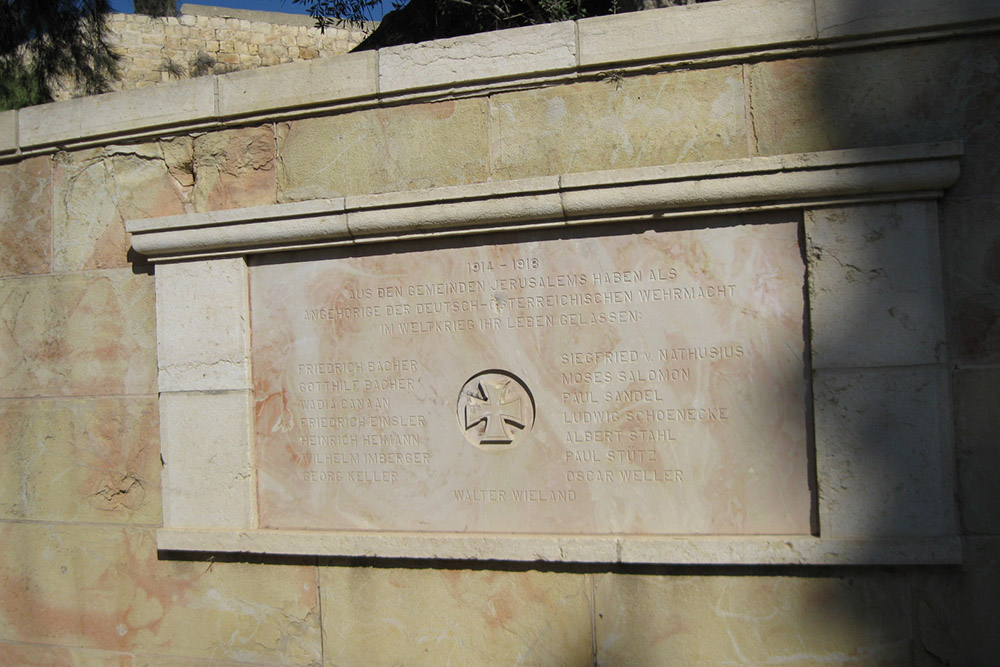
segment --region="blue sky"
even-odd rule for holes
[[[299,14],[307,14],[306,5],[294,3],[290,0],[201,0],[191,4],[198,4],[234,8],[248,9]],[[133,0],[111,0],[112,7],[118,12],[133,13]],[[391,0],[383,0],[384,11],[391,9]],[[184,4],[184,0],[178,0],[178,6]],[[381,13],[375,12],[375,18],[379,18]]]

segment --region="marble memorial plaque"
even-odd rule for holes
[[[463,241],[464,245],[429,241],[391,248],[335,250],[256,261],[251,267],[251,319],[260,523],[261,528],[567,534],[809,534],[811,513],[806,432],[807,379],[804,367],[804,268],[795,220],[750,224],[726,224],[694,230],[642,229],[568,238],[543,233]]]

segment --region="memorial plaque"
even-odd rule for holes
[[[251,267],[251,312],[260,524],[262,528],[568,534],[809,534],[811,510],[806,434],[807,378],[804,366],[804,272],[797,221],[771,219],[747,225],[724,221],[702,229],[592,229],[591,235],[562,238],[553,233],[410,243],[400,246],[289,254],[256,261]]]

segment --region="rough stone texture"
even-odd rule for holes
[[[947,284],[951,309],[952,345],[955,358],[965,363],[1000,363],[1000,198],[992,197],[947,201],[944,207],[944,241]]]
[[[132,260],[129,256],[130,240],[124,228],[124,219],[184,213],[188,188],[175,177],[179,170],[177,166],[172,169],[159,145],[151,143],[82,151],[60,156],[56,163],[54,180],[55,202],[53,237],[55,271],[67,271],[128,266]],[[178,159],[175,150],[168,154],[172,160]]]
[[[164,500],[163,515],[165,524],[198,528],[228,526],[252,528],[256,521],[256,475],[252,442],[252,396],[250,391],[193,392],[165,392],[160,394],[160,413]]]
[[[51,265],[52,217],[52,170],[50,157],[38,157],[7,165],[0,165],[0,276],[44,273],[49,272]]]
[[[960,368],[954,384],[961,497],[968,539],[962,567],[864,568],[619,568],[629,573],[598,573],[596,614],[587,618],[583,594],[562,592],[588,589],[594,575],[567,572],[551,575],[493,563],[471,574],[454,563],[406,569],[323,567],[324,605],[317,603],[316,570],[282,558],[260,565],[212,561],[210,556],[157,555],[149,528],[0,518],[0,664],[169,666],[321,663],[320,611],[325,618],[326,660],[370,664],[402,655],[419,665],[421,653],[408,653],[407,643],[429,649],[427,663],[445,664],[449,655],[436,647],[454,648],[455,663],[515,662],[511,655],[536,639],[524,662],[591,664],[589,649],[596,640],[599,664],[783,663],[788,664],[997,664],[1000,648],[994,611],[1000,582],[1000,540],[996,535],[996,369],[977,367],[1000,359],[993,258],[995,207],[982,195],[995,196],[1000,182],[1000,116],[996,113],[998,57],[995,38],[944,38],[934,42],[870,49],[864,44],[816,58],[729,54],[751,73],[754,119],[760,153],[775,153],[956,138],[966,142],[962,179],[946,198],[944,235],[951,302],[958,312],[952,332]],[[154,392],[153,309],[149,278],[101,271],[83,275],[0,279],[0,395]],[[469,136],[428,120],[424,105],[419,122],[379,124],[396,110],[351,116],[355,126],[399,135],[368,145],[362,160],[372,164],[349,185],[359,192],[402,189],[413,172],[418,183],[460,183],[504,178],[503,171],[489,172],[483,148],[460,160],[466,145],[480,146],[483,123]],[[626,146],[596,122],[551,138],[541,130],[524,138],[525,168],[516,153],[492,163],[515,173],[552,175],[562,162],[606,170]],[[294,122],[314,128],[282,168],[302,199],[314,192],[346,192],[335,170],[351,175],[354,164],[341,153],[359,150],[326,130],[343,122],[343,117]],[[692,104],[692,114],[676,116],[691,127],[651,124],[649,145],[663,147],[650,162],[701,150],[746,152],[737,136],[728,145],[710,131],[712,107]],[[5,446],[55,446],[65,422],[45,423],[39,415],[43,402],[5,399],[2,410],[31,412],[29,431],[1,435]],[[194,187],[194,142],[184,137],[160,144],[166,171],[183,193]],[[693,89],[722,70],[659,71],[664,96],[676,82]],[[898,417],[879,408],[886,391],[875,387],[861,404],[874,433]],[[74,414],[65,423],[88,431],[85,442],[104,432],[101,421],[127,418],[98,410]],[[71,128],[76,116],[60,112],[37,115],[53,130],[102,132],[114,124]],[[48,478],[55,462],[37,459],[50,486],[67,479],[66,498],[76,498],[81,516],[94,512],[87,497],[69,489],[79,478]],[[59,270],[93,269],[99,265],[86,243]],[[158,100],[144,102],[141,122],[124,116],[128,128],[160,121]],[[900,451],[915,458],[931,427],[913,419],[907,427],[919,449]],[[525,108],[564,94],[562,86],[523,95]],[[982,6],[982,2],[927,3],[909,3],[933,11]],[[859,471],[879,484],[900,478],[898,469]],[[491,627],[487,616],[512,607],[529,610]],[[117,452],[132,451],[129,432],[111,436]],[[145,196],[142,178],[117,190]],[[856,3],[859,11],[879,13],[888,3]],[[85,107],[95,119],[116,109],[95,104]],[[336,166],[321,179],[309,176],[333,159]],[[152,491],[136,513],[150,512],[157,502]],[[0,153],[13,150],[13,143],[0,130]],[[908,489],[888,506],[914,503]],[[83,214],[78,224],[86,231],[95,219]],[[119,520],[120,513],[102,514],[101,524]],[[567,612],[548,602],[571,599]],[[542,588],[543,598],[515,594]],[[0,129],[17,120],[0,114]],[[724,111],[739,106],[734,99],[718,106]],[[462,101],[459,106],[478,109],[479,101]],[[9,468],[12,458],[5,449],[0,460]]]
[[[17,116],[16,111],[6,111],[0,112],[0,154],[14,152],[17,147]]]
[[[243,257],[209,262],[203,261],[161,265],[157,267],[156,277],[157,339],[158,386],[160,391],[250,389],[249,348],[250,341],[247,270]],[[191,297],[200,293],[200,299]]]
[[[120,64],[121,78],[113,86],[116,91],[140,88],[168,81],[211,73],[216,74],[329,57],[346,53],[361,41],[373,27],[369,26],[332,26],[322,33],[308,16],[263,12],[237,18],[238,10],[221,10],[230,17],[207,16],[204,10],[219,9],[184,6],[179,17],[151,17],[139,14],[113,14],[108,18],[112,44],[123,57]],[[68,80],[57,93],[57,99],[69,99],[79,92]]]
[[[750,66],[750,98],[757,152],[764,155],[865,146],[877,146],[957,139],[965,141],[961,180],[949,193],[951,197],[995,191],[1000,178],[1000,163],[994,158],[1000,151],[1000,116],[992,112],[1000,91],[1000,77],[994,76],[1000,65],[1000,39],[994,38],[958,39],[913,46],[809,58],[770,61]]]
[[[244,114],[299,104],[323,103],[373,95],[377,89],[378,77],[378,54],[374,51],[365,51],[334,58],[323,58],[303,63],[288,64],[265,70],[250,70],[219,78],[219,112],[223,115]]]
[[[942,360],[945,350],[945,336],[936,204],[916,202],[903,204],[813,210],[807,213],[805,223],[808,259],[813,368],[854,367],[932,363]]]
[[[612,74],[602,81],[499,94],[490,99],[490,147],[493,178],[506,179],[575,172],[746,157],[747,145],[744,117],[743,79],[737,66],[692,72],[677,72],[668,79],[643,76],[623,78]]]
[[[261,663],[318,664],[320,649],[316,576],[314,568],[290,565],[278,567],[241,564],[159,560],[152,531],[143,528],[10,523],[0,523],[0,541],[7,546],[0,558],[0,640],[65,645],[79,648]]]
[[[735,577],[704,575],[649,576],[610,574],[596,575],[595,601],[597,665],[665,665],[776,664],[907,665],[910,654],[909,598],[905,577],[889,575],[810,576],[788,577],[759,574]]]
[[[161,85],[146,91],[133,90],[104,95],[76,98],[57,103],[26,107],[18,111],[18,134],[20,147],[52,146],[109,133],[126,133],[131,130],[209,119],[215,114],[215,87],[212,78],[203,77],[198,79]]]
[[[160,519],[159,498],[159,461],[157,409],[154,397],[134,398],[62,399],[20,399],[0,401],[0,460],[6,462],[0,468],[0,518],[51,521],[73,521],[111,523],[158,523]]]
[[[429,41],[387,48],[379,51],[379,93],[458,83],[462,81],[521,76],[548,71],[568,70],[576,66],[576,29],[571,21],[485,33],[477,36],[475,42],[462,37]]]
[[[940,665],[994,665],[1000,655],[1000,634],[996,630],[996,608],[997,592],[1000,588],[1000,539],[995,535],[990,537],[974,537],[966,539],[965,562],[961,568],[951,568],[915,577],[914,598],[916,637],[914,663],[920,667],[936,667]]]
[[[200,211],[247,207],[275,203],[276,187],[274,159],[274,137],[271,125],[262,127],[228,130],[202,135],[195,138],[193,159],[195,180],[192,196],[195,207]]]
[[[487,115],[485,99],[468,99],[372,110],[289,122],[278,126],[278,177],[279,201],[293,201],[326,197],[384,192],[486,181],[488,176]]]
[[[799,0],[777,0],[763,13],[757,1],[728,0],[722,2],[641,12],[631,12],[620,15],[595,17],[579,21],[580,57],[581,64],[588,65],[619,61],[626,57],[638,59],[675,56],[722,49],[731,49],[746,45],[758,46],[810,39],[816,35],[813,3]]]
[[[997,408],[997,398],[1000,394],[1000,369],[957,370],[954,391],[958,469],[958,487],[964,530],[970,534],[1000,535],[1000,488],[996,482],[1000,477],[1000,412]]]
[[[951,24],[973,23],[997,18],[1000,10],[992,0],[966,0],[942,3],[935,0],[881,0],[877,4],[857,0],[847,1],[820,1],[815,2],[817,30],[820,38],[829,38],[889,32],[926,27],[939,27]]]
[[[116,270],[52,277],[27,277],[0,281],[0,348],[0,397],[57,396],[123,394],[147,394],[155,391],[155,328],[152,277]]]
[[[826,537],[930,536],[955,534],[953,474],[949,427],[940,417],[948,414],[946,382],[942,368],[930,366],[895,370],[886,369],[858,372],[821,371],[814,376],[815,431],[818,484],[820,534]]]
[[[134,667],[133,656],[125,653],[64,648],[24,644],[11,644],[0,642],[0,664],[9,665],[29,665],[36,667]]]
[[[411,569],[376,569],[365,567],[329,567],[321,569],[325,665],[412,665],[479,664],[587,665],[591,656],[591,627],[588,577],[562,573]]]

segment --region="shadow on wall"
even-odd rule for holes
[[[816,267],[841,272],[840,282],[868,283],[876,301],[839,301],[826,322],[813,322],[824,365],[815,374],[816,401],[829,406],[816,456],[839,456],[836,446],[850,449],[851,459],[865,461],[848,480],[820,480],[826,490],[847,483],[853,492],[839,499],[826,491],[823,501],[866,503],[865,525],[821,525],[841,537],[890,536],[922,531],[929,535],[948,534],[957,518],[942,511],[926,484],[953,461],[936,457],[937,444],[955,437],[958,460],[956,485],[966,546],[962,567],[587,567],[393,561],[324,561],[325,597],[349,601],[330,613],[344,613],[344,628],[357,627],[391,605],[418,619],[423,610],[452,609],[457,618],[424,619],[432,628],[460,622],[461,605],[497,609],[501,599],[531,600],[531,584],[506,574],[551,573],[568,599],[580,595],[579,574],[587,577],[595,612],[593,637],[598,664],[636,664],[801,661],[907,664],[993,664],[1000,658],[1000,637],[988,625],[1000,580],[1000,517],[996,476],[981,472],[1000,469],[995,396],[1000,395],[1000,345],[1000,167],[993,156],[1000,154],[1000,37],[943,35],[929,42],[890,45],[755,62],[747,67],[758,155],[956,140],[966,143],[961,177],[939,209],[935,203],[879,206],[866,217],[851,207],[826,209],[807,222],[808,252]],[[877,25],[879,5],[859,0],[817,1],[824,27]],[[962,14],[977,0],[940,3],[942,12]],[[451,582],[465,576],[478,593],[451,593]],[[868,242],[862,247],[844,241],[846,230]],[[935,276],[944,249],[944,285]],[[350,643],[346,628],[344,637],[328,637],[333,645]]]
[[[995,397],[1000,395],[1000,374],[989,366],[1000,360],[1000,170],[996,156],[1000,151],[1000,39],[995,34],[950,36],[924,42],[753,65],[752,91],[759,152],[769,154],[962,139],[965,149],[960,177],[939,207],[885,205],[874,218],[863,219],[848,208],[830,210],[808,230],[810,255],[832,253],[846,280],[866,282],[891,303],[844,303],[843,328],[832,322],[818,332],[835,363],[815,376],[816,402],[827,402],[863,425],[853,433],[859,458],[867,463],[855,476],[862,478],[869,525],[834,527],[862,535],[889,536],[915,528],[927,534],[948,533],[952,521],[959,522],[964,544],[964,564],[953,568],[901,568],[889,573],[838,574],[839,578],[879,578],[881,596],[900,596],[885,607],[907,617],[872,619],[872,600],[859,595],[850,611],[858,622],[882,622],[887,637],[906,630],[916,664],[995,664],[1000,657],[1000,638],[989,625],[996,593],[1000,590],[1000,488],[994,475],[1000,467]],[[957,461],[955,492],[961,517],[942,515],[927,504],[921,471],[954,464],[935,455],[935,442],[954,438]],[[879,4],[858,0],[818,3],[819,29],[878,24]],[[942,14],[971,19],[977,0],[937,3]],[[837,243],[849,226],[867,242],[852,252]],[[907,273],[900,257],[926,256],[926,274]],[[837,423],[816,424],[836,441],[846,435]],[[885,374],[855,373],[853,366],[885,365]],[[943,286],[927,281],[942,256]],[[940,319],[937,292],[944,296],[944,327],[934,323]]]

